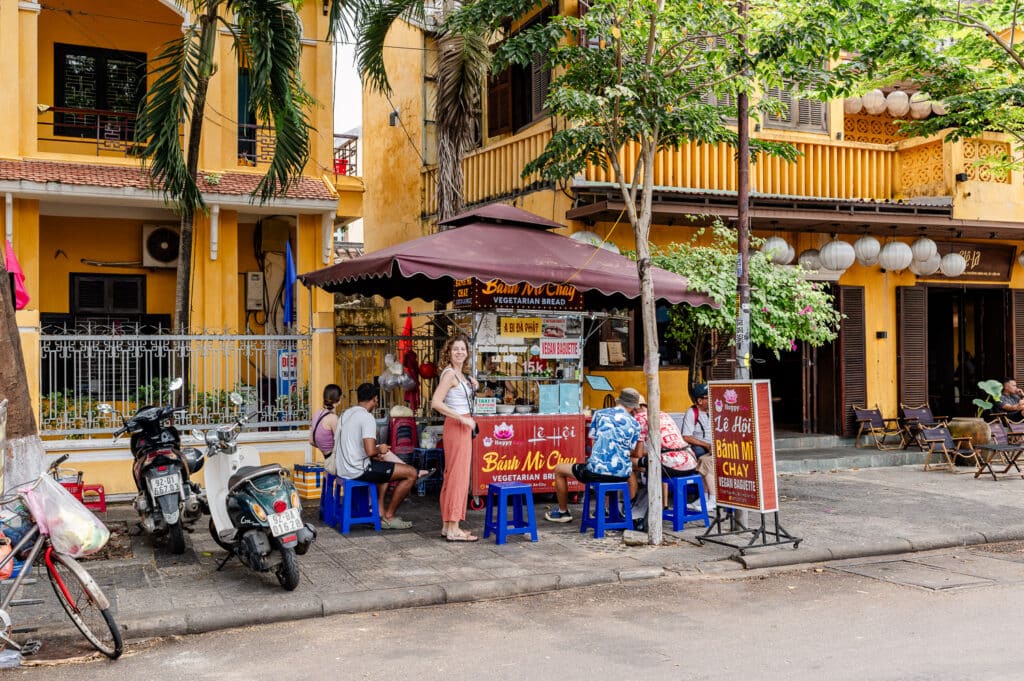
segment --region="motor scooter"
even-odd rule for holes
[[[195,523],[207,510],[206,500],[201,488],[189,477],[203,467],[202,451],[192,448],[182,449],[179,432],[173,425],[173,414],[181,409],[168,404],[167,406],[143,406],[129,419],[120,414],[123,426],[114,433],[114,441],[127,432],[131,435],[130,446],[133,458],[133,478],[138,492],[132,505],[140,517],[140,526],[150,535],[165,536],[169,550],[176,555],[185,551],[185,528]],[[168,386],[172,394],[181,388],[183,381],[178,377]],[[97,406],[101,413],[109,414],[114,412],[112,405],[104,403]]]
[[[205,482],[210,514],[210,532],[215,542],[229,553],[218,567],[219,571],[234,556],[251,569],[258,572],[273,571],[284,590],[292,591],[298,586],[300,576],[296,556],[305,554],[316,537],[316,529],[311,525],[302,521],[300,500],[287,470],[278,464],[260,465],[259,456],[253,447],[237,445],[237,438],[245,422],[254,416],[255,411],[237,420],[234,424],[203,432],[197,429],[192,431],[193,437],[203,440],[207,445]],[[240,395],[232,393],[229,398],[238,407],[243,403]]]

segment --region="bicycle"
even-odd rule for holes
[[[49,533],[42,530],[31,512],[27,511],[23,519],[31,521],[31,526],[6,557],[0,560],[0,571],[31,545],[21,570],[0,602],[0,651],[9,646],[27,656],[39,651],[42,642],[33,640],[19,645],[12,639],[13,625],[8,609],[18,603],[15,598],[31,566],[35,566],[37,561],[45,565],[54,593],[69,617],[78,629],[97,650],[111,659],[116,659],[124,652],[121,633],[110,611],[110,604],[100,588],[85,569],[72,557],[56,550],[51,542]],[[0,499],[0,505],[7,505],[19,498],[24,499],[21,489],[35,487],[43,477],[53,475],[69,455],[64,455],[56,459],[34,482],[22,487],[16,494]]]

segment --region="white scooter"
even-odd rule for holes
[[[211,516],[210,531],[213,539],[229,553],[218,567],[218,571],[235,555],[250,569],[263,573],[274,569],[279,582],[286,590],[294,590],[300,582],[296,556],[305,554],[316,536],[315,527],[301,520],[301,503],[287,470],[278,464],[260,465],[258,453],[251,447],[239,447],[236,441],[244,423],[252,417],[254,413],[241,418],[230,426],[222,426],[206,432],[192,430],[193,437],[204,440],[207,445],[205,475],[207,498]],[[230,399],[236,405],[242,405],[241,395],[232,392]]]

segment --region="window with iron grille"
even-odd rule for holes
[[[128,141],[133,141],[135,116],[145,95],[146,83],[146,54],[84,46],[56,43],[54,47],[54,100],[57,110],[54,120],[54,134],[60,136]]]

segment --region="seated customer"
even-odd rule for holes
[[[1009,420],[1016,421],[1024,420],[1024,391],[1017,387],[1015,379],[1011,378],[1006,378],[1003,382],[1003,389],[999,399],[999,406]]]
[[[560,464],[555,468],[555,487],[558,504],[557,508],[548,510],[543,517],[552,522],[565,523],[573,520],[568,508],[568,480],[570,476],[581,482],[628,482],[631,498],[636,492],[636,480],[632,472],[632,458],[636,457],[640,443],[639,436],[640,428],[634,416],[641,401],[640,394],[634,389],[624,388],[617,400],[617,406],[596,411],[592,417],[589,436],[593,441],[591,454],[586,463]]]
[[[661,411],[659,415],[660,447],[660,456],[663,477],[669,478],[680,477],[700,473],[704,479],[706,489],[708,482],[706,478],[710,476],[698,470],[698,460],[690,446],[684,441],[677,426],[668,413]],[[646,402],[642,400],[638,411],[635,416],[640,426],[640,454],[643,455],[649,426],[649,416]],[[667,504],[667,483],[663,483],[663,503]],[[709,498],[708,503],[709,508],[713,508],[714,500]],[[712,469],[709,475],[713,475]]]
[[[703,478],[710,508],[715,507],[716,485],[713,459],[711,455],[711,432],[710,419],[708,411],[708,386],[705,382],[692,385],[689,391],[694,402],[691,408],[684,412],[680,431],[683,439],[692,449],[697,458],[697,464],[696,468]]]
[[[393,457],[387,444],[376,444],[376,422],[372,414],[379,402],[379,389],[374,384],[364,383],[357,387],[357,405],[349,408],[340,417],[336,434],[334,454],[325,462],[325,470],[340,477],[378,484],[378,500],[383,503],[388,482],[397,482],[389,502],[381,514],[381,529],[406,529],[412,526],[411,522],[402,519],[396,515],[397,508],[408,495],[418,477],[416,469],[409,465],[388,459]]]

